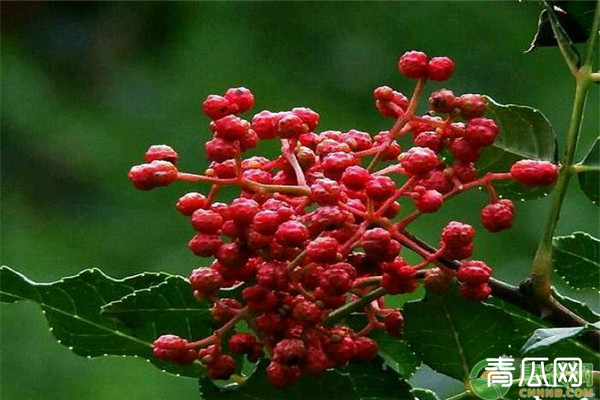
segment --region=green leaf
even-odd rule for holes
[[[407,303],[403,312],[405,317],[404,338],[428,366],[439,372],[460,380],[467,378],[472,368],[480,361],[489,357],[499,357],[507,351],[514,334],[514,325],[510,317],[501,310],[481,303],[468,301],[453,291],[442,296],[428,293],[423,301]]]
[[[211,316],[208,302],[199,302],[193,295],[189,282],[180,276],[171,276],[158,285],[136,291],[116,301],[110,303],[102,307],[102,314],[118,321],[129,327],[136,329],[136,334],[151,338],[155,338],[163,334],[174,334],[190,340],[198,340],[213,333],[213,320]]]
[[[207,378],[200,378],[200,392],[203,399],[208,400],[242,399],[249,400],[294,400],[317,399],[340,400],[393,400],[414,399],[410,385],[405,381],[393,370],[384,366],[380,359],[366,364],[353,363],[342,369],[327,370],[321,377],[303,377],[293,385],[282,390],[274,387],[268,380],[266,373],[267,362],[260,363],[255,374],[243,384],[233,385],[223,388],[218,388]]]
[[[518,356],[519,349],[522,349],[535,330],[542,329],[551,328],[548,323],[530,313],[502,300],[492,297],[488,302],[492,304],[507,314],[512,318],[516,331],[511,341],[512,352],[506,354],[513,356]],[[552,346],[530,350],[529,356],[554,358],[567,356],[581,358],[584,363],[591,363],[596,364],[600,359],[598,353],[571,337],[553,344]]]
[[[24,300],[29,300],[38,304],[46,316],[52,332],[58,341],[78,355],[89,357],[96,357],[109,355],[134,356],[145,358],[168,372],[196,377],[201,375],[203,370],[198,367],[181,367],[154,358],[152,354],[152,343],[155,338],[148,330],[122,324],[101,314],[102,307],[106,304],[120,299],[140,290],[159,284],[171,276],[163,273],[146,273],[123,279],[114,279],[95,269],[84,270],[77,275],[48,284],[33,282],[21,274],[7,267],[0,267],[0,301],[8,303]]]
[[[597,138],[590,150],[579,165],[589,167],[596,168],[593,170],[581,172],[578,174],[578,178],[580,187],[584,193],[595,205],[600,206],[600,138]]]
[[[420,388],[414,388],[416,389],[412,389],[411,393],[412,393],[416,400],[440,400],[436,393],[428,389]]]
[[[565,339],[577,336],[584,330],[584,327],[570,327],[566,328],[557,328],[539,329],[535,330],[533,334],[521,348],[521,353],[526,353],[541,348],[546,347]]]
[[[556,163],[557,159],[556,137],[553,128],[550,123],[540,111],[530,107],[514,105],[502,105],[487,96],[488,102],[486,117],[494,119],[500,128],[500,133],[492,146],[486,147],[483,151],[478,163],[479,170],[483,173],[490,172],[508,172],[513,163],[522,159],[529,159],[544,160]],[[502,196],[514,199],[521,199],[530,200],[546,195],[551,188],[545,187],[530,187],[511,180],[496,181],[494,185]]]
[[[379,355],[384,359],[385,363],[402,376],[407,379],[412,376],[420,365],[421,361],[405,341],[400,339],[391,337],[386,333],[380,330],[378,330],[369,335],[372,338],[377,341],[379,348]]]
[[[587,327],[582,326],[578,327],[555,328],[541,329],[537,329],[524,345],[521,349],[521,353],[526,353],[541,348],[550,346],[562,340],[578,336],[584,332],[593,329],[600,329],[600,322]]]
[[[563,279],[568,285],[575,289],[598,289],[600,278],[600,240],[584,232],[576,232],[569,236],[555,237],[553,240],[553,263],[554,269]]]
[[[576,49],[573,44],[586,42],[590,34],[594,13],[595,1],[571,1],[567,2],[547,1],[545,9],[541,12],[538,23],[538,28],[533,40],[525,53],[529,53],[539,47],[552,47],[560,45],[555,34],[555,30],[559,29],[560,35],[559,39],[565,42],[576,52]],[[555,27],[553,30],[553,23]]]
[[[586,303],[564,296],[553,289],[552,294],[553,296],[558,302],[589,322],[596,321],[600,320],[600,315],[591,309],[589,307]]]

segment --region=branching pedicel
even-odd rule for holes
[[[154,342],[154,356],[187,365],[198,359],[206,366],[211,379],[227,379],[236,371],[236,362],[231,354],[245,354],[251,363],[267,354],[271,361],[267,369],[269,379],[277,387],[286,387],[304,375],[315,376],[353,360],[368,362],[377,355],[377,343],[366,336],[374,329],[384,329],[392,336],[400,335],[404,319],[400,311],[386,307],[383,295],[411,293],[421,284],[438,292],[447,291],[456,277],[462,294],[475,302],[486,299],[491,291],[487,282],[493,270],[483,261],[471,260],[475,230],[469,225],[453,220],[443,228],[438,249],[430,253],[412,240],[405,228],[423,213],[436,213],[447,199],[477,186],[487,189],[490,201],[481,211],[482,225],[492,233],[512,227],[515,207],[510,200],[498,198],[493,184],[495,180],[513,179],[530,186],[553,184],[557,177],[557,166],[546,161],[523,160],[513,164],[511,171],[478,175],[476,162],[483,147],[491,145],[500,131],[494,121],[483,117],[486,107],[486,98],[476,94],[457,96],[447,89],[435,91],[429,98],[430,113],[419,117],[415,112],[427,80],[444,81],[452,75],[455,64],[447,57],[428,58],[423,52],[411,51],[401,56],[397,67],[404,76],[418,80],[411,99],[388,87],[374,89],[376,107],[382,115],[396,120],[391,129],[373,136],[357,130],[315,132],[320,115],[306,107],[284,112],[261,111],[249,122],[237,116],[253,107],[255,98],[247,88],[230,88],[223,96],[211,95],[202,103],[214,137],[204,147],[211,164],[202,176],[177,171],[177,153],[167,145],[152,146],[145,155],[146,164],[134,166],[128,175],[138,189],[148,190],[180,180],[213,184],[208,194],[188,193],[178,200],[177,209],[188,217],[197,233],[188,244],[196,256],[217,258],[210,267],[195,269],[189,279],[198,300],[213,302],[212,314],[221,327],[212,335],[192,343],[173,335],[163,335]],[[281,155],[272,161],[263,157],[241,158],[244,151],[256,147],[261,140],[280,139]],[[336,323],[352,311],[362,311],[366,316],[363,328],[357,331]],[[215,202],[219,189],[227,185],[239,186],[242,194],[230,204]],[[240,284],[242,299],[219,298],[219,289]],[[411,266],[400,256],[403,246],[422,255],[423,261]],[[240,320],[245,320],[254,333],[226,334]],[[415,145],[403,152],[396,138],[411,134]],[[441,257],[462,262],[456,272],[437,260]],[[412,199],[414,211],[405,213],[398,200]],[[375,169],[382,161],[394,161],[381,169]]]

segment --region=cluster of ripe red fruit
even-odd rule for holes
[[[180,198],[175,207],[189,218],[196,233],[188,247],[198,256],[215,258],[210,266],[194,269],[189,279],[197,299],[212,302],[212,314],[220,327],[210,336],[194,342],[172,335],[163,335],[154,342],[156,357],[185,365],[199,359],[213,379],[226,379],[236,372],[235,354],[245,354],[252,363],[267,353],[271,360],[266,374],[277,387],[285,387],[304,375],[319,375],[329,368],[344,365],[352,360],[369,361],[377,355],[377,343],[367,336],[373,329],[385,329],[391,335],[400,335],[404,319],[399,310],[386,307],[383,294],[413,293],[422,282],[429,290],[446,291],[456,277],[463,296],[481,302],[492,292],[487,282],[493,270],[483,262],[472,260],[474,228],[453,220],[443,228],[438,249],[433,253],[420,246],[405,229],[420,215],[437,211],[447,199],[477,186],[487,189],[490,201],[481,212],[482,225],[492,233],[511,227],[515,210],[512,201],[498,198],[492,182],[502,179],[514,179],[526,185],[550,185],[557,179],[557,166],[547,162],[524,159],[514,164],[510,172],[488,173],[480,177],[475,163],[484,147],[492,145],[500,130],[494,121],[485,117],[486,99],[476,93],[457,96],[445,89],[434,92],[429,97],[430,114],[422,116],[414,114],[427,79],[442,81],[453,75],[454,63],[447,57],[428,58],[423,52],[406,52],[399,60],[399,70],[407,77],[419,80],[410,99],[386,86],[373,91],[380,114],[395,119],[393,127],[374,136],[357,130],[315,132],[320,115],[305,107],[283,112],[261,111],[248,121],[238,116],[254,106],[254,95],[246,88],[230,88],[223,96],[211,95],[202,103],[214,137],[204,146],[211,166],[201,175],[178,172],[176,152],[167,145],[152,146],[145,155],[146,164],[134,166],[128,175],[138,189],[147,190],[179,180],[209,183],[212,187],[206,196],[193,191]],[[330,323],[332,313],[355,304],[366,315],[364,328],[356,330]],[[281,155],[273,160],[258,156],[242,158],[244,152],[271,138],[281,142]],[[241,195],[229,204],[215,201],[221,186],[239,186]],[[404,247],[421,255],[424,261],[410,266],[400,254]],[[241,298],[220,297],[220,289],[240,285]],[[254,333],[230,333],[240,320],[244,320]],[[412,135],[414,146],[403,151],[396,138]],[[462,262],[456,272],[440,262],[441,258]]]

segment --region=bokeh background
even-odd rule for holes
[[[147,193],[137,192],[125,177],[130,165],[138,163],[150,144],[167,143],[180,151],[182,170],[199,171],[207,166],[202,147],[209,136],[208,120],[200,111],[200,103],[208,93],[221,93],[231,86],[249,86],[257,96],[257,109],[282,110],[301,105],[321,112],[321,129],[347,130],[353,128],[375,133],[390,126],[373,108],[371,90],[384,83],[409,93],[413,83],[396,73],[396,58],[405,50],[420,49],[432,55],[450,55],[457,63],[455,76],[444,85],[458,93],[475,92],[489,95],[501,102],[530,105],[540,109],[552,122],[560,139],[566,130],[574,84],[556,49],[542,49],[523,55],[535,31],[541,5],[536,2],[291,2],[279,3],[217,2],[213,3],[173,2],[2,2],[2,165],[2,263],[22,271],[36,281],[48,282],[95,265],[116,278],[152,269],[185,275],[200,263],[185,246],[193,232],[186,219],[174,212],[174,203],[181,193],[199,189],[191,184],[180,184]],[[198,393],[195,381],[165,375],[141,359],[102,358],[91,360],[79,358],[55,342],[39,309],[30,303],[2,307],[0,397],[7,400],[34,399],[197,399]],[[548,208],[548,198],[519,204],[514,230],[493,235],[483,232],[477,237],[476,254],[496,267],[496,276],[515,283],[526,275]],[[478,225],[478,213],[486,198],[483,193],[472,193],[448,204],[438,217],[425,217],[415,227],[416,233],[434,242],[441,226],[452,217]],[[586,230],[598,236],[598,212],[574,186],[565,205],[559,232]],[[583,155],[598,132],[598,91],[590,96],[588,117],[578,155]],[[451,394],[457,384],[427,373],[417,376],[418,383]],[[594,292],[568,293],[597,302]],[[271,155],[278,147],[265,145],[256,154]]]

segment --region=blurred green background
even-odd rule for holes
[[[185,246],[193,231],[186,219],[174,212],[174,202],[183,192],[199,189],[191,184],[178,184],[148,193],[137,192],[125,176],[131,165],[138,163],[150,144],[168,143],[180,152],[182,170],[199,171],[207,165],[202,146],[209,136],[206,117],[199,110],[204,96],[241,85],[251,88],[257,97],[257,109],[282,110],[301,105],[321,112],[321,129],[358,129],[375,133],[390,126],[373,108],[371,90],[384,83],[409,93],[413,83],[396,72],[396,59],[405,50],[420,49],[431,55],[450,55],[457,63],[455,76],[444,85],[458,93],[475,92],[489,95],[501,102],[530,105],[540,109],[552,121],[560,140],[566,131],[574,84],[557,50],[545,48],[523,55],[536,29],[539,2],[295,2],[277,3],[89,2],[2,2],[2,263],[22,271],[36,281],[48,282],[95,265],[116,278],[151,269],[186,275],[199,262]],[[0,395],[4,399],[198,399],[195,381],[165,375],[141,359],[102,358],[93,360],[79,358],[55,342],[39,309],[28,303],[2,307]],[[525,276],[548,209],[548,198],[518,205],[518,216],[513,230],[492,236],[482,231],[477,238],[475,254],[495,267],[497,276],[515,283]],[[433,242],[445,222],[454,217],[478,225],[478,214],[486,195],[476,192],[449,203],[439,216],[421,218],[414,231]],[[573,185],[560,224],[561,234],[584,229],[598,237],[598,211]],[[591,95],[579,156],[584,154],[598,132],[598,90]],[[424,385],[451,393],[457,386],[428,373],[416,377]],[[580,292],[573,295],[597,302],[595,293]],[[271,154],[278,148],[266,146],[256,153]]]

